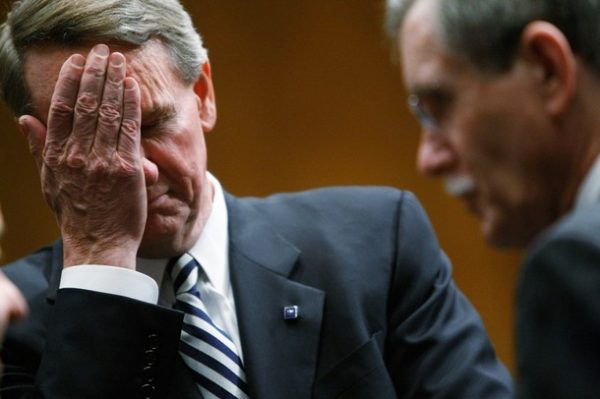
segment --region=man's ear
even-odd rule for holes
[[[217,114],[214,89],[211,76],[211,68],[208,60],[202,65],[202,69],[199,77],[194,84],[194,91],[198,100],[198,111],[200,115],[201,124],[204,132],[208,132],[212,130],[216,124]]]
[[[536,81],[536,87],[541,88],[541,93],[546,103],[546,109],[552,117],[560,117],[568,107],[573,99],[577,84],[577,60],[565,35],[553,24],[543,21],[535,21],[526,26],[521,36],[520,49],[520,54],[523,58],[533,69],[533,77]]]

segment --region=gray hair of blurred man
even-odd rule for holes
[[[597,19],[600,14],[600,0],[437,0],[439,7],[436,17],[440,43],[448,50],[449,54],[460,57],[484,72],[497,73],[505,72],[511,67],[517,53],[522,30],[531,22],[538,20],[550,22],[563,32],[575,54],[583,60],[596,74],[600,75],[600,26]],[[421,0],[387,0],[386,15],[386,30],[392,41],[398,41],[399,31],[406,15],[414,3]]]
[[[150,39],[159,39],[170,53],[176,69],[186,84],[191,84],[199,77],[202,65],[207,61],[207,52],[202,43],[202,39],[195,29],[189,15],[178,0],[19,0],[14,3],[5,21],[0,27],[0,94],[16,116],[32,113],[30,92],[23,75],[23,60],[28,47],[36,45],[55,44],[70,46],[101,42],[111,43],[123,43],[135,46],[140,46]]]

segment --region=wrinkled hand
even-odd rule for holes
[[[27,312],[27,306],[25,301],[18,289],[6,278],[2,272],[0,272],[0,347],[3,340],[5,331],[9,323],[23,318]]]
[[[63,238],[65,267],[80,264],[104,264],[135,268],[135,258],[143,233],[147,215],[147,204],[140,139],[141,114],[140,91],[136,81],[126,76],[126,60],[122,53],[110,53],[107,45],[99,44],[94,47],[87,57],[77,54],[73,55],[62,65],[50,104],[47,126],[29,114],[20,118],[19,123],[27,135],[31,151],[38,165],[44,196],[55,214]]]

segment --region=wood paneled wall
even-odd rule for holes
[[[267,0],[189,0],[185,2],[209,50],[218,105],[218,122],[215,130],[208,134],[209,168],[229,191],[238,195],[264,195],[275,192],[300,190],[318,186],[358,184],[363,185],[387,185],[409,189],[417,194],[430,216],[442,246],[453,261],[456,281],[480,312],[500,356],[510,368],[513,363],[513,293],[520,254],[502,253],[487,248],[480,235],[477,221],[467,214],[460,203],[446,196],[440,182],[428,180],[418,175],[414,167],[419,128],[407,109],[400,71],[392,62],[392,55],[381,28],[383,4],[372,0],[283,1]],[[39,180],[24,139],[19,133],[10,113],[2,106],[0,113],[0,198],[8,227],[3,242],[6,262],[21,256],[57,237],[55,222],[39,193]]]

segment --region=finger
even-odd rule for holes
[[[140,156],[140,146],[141,134],[140,130],[141,122],[141,100],[139,86],[133,78],[127,77],[124,82],[123,115],[119,136],[118,147],[118,151],[122,159],[133,164],[137,163]]]
[[[73,128],[71,136],[68,143],[69,156],[78,155],[85,159],[90,150],[95,137],[98,114],[98,110],[100,105],[105,81],[109,52],[108,46],[102,44],[98,44],[92,49],[87,58],[84,70],[82,75],[74,111]]]
[[[2,295],[4,300],[3,303],[7,312],[8,321],[15,321],[24,318],[28,311],[26,302],[19,290],[14,286],[12,282],[1,273],[0,274],[0,287],[3,294]]]
[[[112,53],[109,58],[109,61],[101,104],[99,108],[95,139],[93,145],[93,151],[101,157],[109,160],[116,151],[123,110],[123,98],[124,82],[126,70],[125,57],[120,53]]]
[[[34,117],[29,115],[24,115],[19,118],[18,122],[20,130],[25,136],[28,142],[30,151],[35,161],[38,168],[38,173],[41,169],[42,165],[42,155],[46,140],[47,133],[46,128],[41,121]]]
[[[56,158],[62,154],[65,144],[71,133],[73,120],[73,114],[80,82],[85,62],[85,58],[78,54],[74,54],[63,64],[56,83],[49,110],[47,128],[47,136],[44,143],[44,156],[47,152],[51,158]]]
[[[10,293],[10,301],[9,318],[10,322],[17,321],[23,319],[27,315],[28,311],[27,303],[24,298],[20,292],[15,286],[11,284],[9,289]]]

